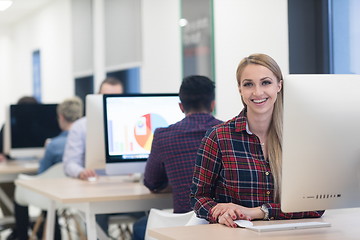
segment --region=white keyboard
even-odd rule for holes
[[[330,227],[331,225],[330,223],[322,222],[298,222],[294,223],[284,223],[278,224],[262,225],[246,227],[248,229],[259,232],[265,232],[276,231],[289,230],[304,229],[313,228]]]

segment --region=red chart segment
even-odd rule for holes
[[[153,135],[156,128],[161,127],[167,127],[168,125],[165,119],[161,116],[157,114],[150,113],[142,116],[138,119],[135,125],[134,131],[134,135],[137,142],[141,147],[148,151],[150,151],[153,138]]]

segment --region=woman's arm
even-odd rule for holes
[[[211,209],[212,219],[217,219],[219,223],[223,224],[230,227],[234,227],[238,226],[233,221],[240,219],[249,220],[264,219],[265,215],[265,211],[261,210],[261,206],[250,208],[244,207],[240,205],[232,203],[220,203]],[[306,212],[286,213],[282,212],[280,208],[280,204],[274,203],[264,204],[268,211],[268,220],[279,219],[285,219],[308,218],[314,218],[321,217],[325,211],[310,211]]]
[[[217,142],[216,133],[216,129],[210,129],[206,134],[202,141],[199,149],[197,155],[194,171],[193,179],[191,187],[191,192],[190,196],[191,204],[198,217],[206,219],[211,222],[216,222],[216,219],[212,219],[212,214],[211,216],[210,211],[217,203],[213,200],[215,189],[216,183],[221,167],[221,153]]]

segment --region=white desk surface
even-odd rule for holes
[[[47,179],[44,182],[44,179],[16,180],[16,184],[27,188],[43,195],[51,199],[61,203],[68,204],[86,202],[98,202],[109,201],[126,200],[149,199],[167,199],[171,198],[171,194],[152,194],[142,183],[126,181],[126,178],[118,176],[101,176],[96,182],[90,182],[72,178],[67,178]]]
[[[141,183],[128,181],[123,177],[117,177],[101,176],[97,181],[93,182],[84,181],[71,178],[45,179],[16,180],[15,183],[27,189],[47,197],[51,202],[50,206],[48,210],[47,239],[51,239],[53,228],[54,215],[56,207],[59,203],[75,208],[85,213],[86,217],[88,239],[96,239],[95,214],[104,213],[110,213],[133,212],[149,210],[152,208],[172,208],[172,194],[168,193],[164,194],[153,194]]]
[[[25,160],[8,160],[5,162],[1,162],[0,165],[0,174],[10,174],[29,173],[36,173],[38,169],[39,165],[38,160],[29,160],[31,161]]]
[[[211,224],[192,226],[187,226],[164,228],[152,229],[148,230],[151,237],[161,240],[192,240],[205,239],[209,240],[242,239],[250,240],[254,239],[259,240],[303,240],[307,239],[316,240],[356,240],[360,239],[360,208],[354,208],[348,209],[327,210],[322,218],[291,220],[269,221],[253,221],[254,225],[261,225],[268,224],[310,221],[322,221],[331,223],[331,227],[307,229],[291,230],[259,233],[251,230],[239,228],[231,228],[218,224]]]
[[[18,174],[23,173],[30,174],[37,173],[39,165],[38,160],[8,160],[0,163],[0,183],[3,183],[12,182],[17,178]],[[13,207],[13,202],[5,193],[1,187],[0,190],[0,201],[2,201],[6,206],[9,210],[13,212],[14,206]],[[8,220],[5,216],[4,218],[0,220],[0,224],[3,223],[8,222],[12,222],[14,218],[10,217]]]

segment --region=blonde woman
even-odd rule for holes
[[[254,54],[241,60],[236,72],[238,87],[244,107],[238,116],[208,131],[202,141],[197,157],[191,189],[191,203],[198,217],[204,218],[211,222],[217,222],[232,227],[236,227],[234,220],[243,219],[247,220],[262,219],[284,219],[310,217],[321,217],[324,211],[314,212],[284,213],[280,210],[280,197],[282,141],[283,78],[279,66],[270,56],[263,54]]]

